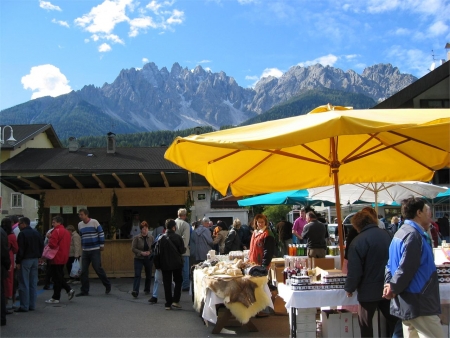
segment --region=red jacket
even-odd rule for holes
[[[70,246],[71,240],[71,236],[70,232],[65,229],[63,225],[57,225],[51,233],[48,244],[51,249],[55,249],[59,246],[58,251],[55,256],[51,261],[50,259],[50,264],[59,265],[63,265],[67,263],[69,256]]]

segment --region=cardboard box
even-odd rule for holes
[[[285,305],[286,305],[285,301],[280,297],[278,296],[278,292],[276,291],[271,291],[272,296],[272,300],[274,307],[274,313],[278,315],[288,315],[288,313]]]
[[[297,330],[297,334],[299,337],[303,337],[303,333],[306,332],[316,332],[316,323],[315,318],[313,322],[305,323],[298,323],[296,324]]]
[[[319,267],[324,270],[330,270],[335,269],[335,262],[334,258],[311,258],[310,261],[310,265],[312,268]]]
[[[353,326],[352,313],[345,310],[323,310],[321,314],[322,326],[322,338],[333,337],[344,337],[353,338]]]
[[[306,323],[311,323],[316,321],[316,314],[314,313],[308,313],[304,314],[297,314],[296,318],[296,322],[297,324]]]
[[[356,313],[352,313],[352,317],[353,325],[352,324],[353,330],[353,337],[361,337],[361,333],[358,318],[358,314]]]
[[[353,326],[352,313],[345,310],[340,310],[341,317],[340,318],[340,337],[353,338]]]

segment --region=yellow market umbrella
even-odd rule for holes
[[[165,154],[165,158],[190,171],[203,175],[216,190],[226,195],[229,186],[234,196],[249,195],[281,191],[334,185],[336,200],[340,201],[339,184],[373,182],[392,182],[408,180],[421,181],[431,181],[434,171],[450,165],[450,109],[410,109],[354,110],[348,107],[320,106],[308,114],[236,128],[182,138],[176,138]],[[342,256],[343,248],[342,227],[339,226],[339,242]],[[338,219],[341,224],[340,208],[336,208]]]

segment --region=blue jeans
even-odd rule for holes
[[[36,307],[37,290],[38,276],[38,258],[34,258],[30,259],[23,259],[21,263],[19,272],[18,276],[19,286],[20,308],[27,311],[30,310],[34,310]]]
[[[107,289],[111,288],[111,284],[107,277],[105,272],[101,265],[101,253],[99,249],[98,250],[82,251],[82,270],[80,278],[81,280],[81,292],[85,293],[89,293],[89,266],[91,263],[94,270],[103,284]]]
[[[154,280],[153,295],[152,295],[154,298],[158,298],[158,293],[159,285],[162,284],[163,284],[162,275],[162,273],[160,269],[156,269],[155,272]]]
[[[145,269],[145,283],[144,292],[150,292],[150,288],[152,271],[153,259],[146,258],[142,259],[134,258],[134,272],[135,272],[133,284],[133,291],[135,291],[139,294],[140,283],[141,279],[142,268],[144,267]]]
[[[189,257],[190,256],[183,256],[184,266],[183,264],[182,273],[182,279],[183,277],[182,285],[182,289],[189,289],[190,287],[189,268],[190,270]]]

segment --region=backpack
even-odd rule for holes
[[[154,241],[151,246],[153,258],[153,261],[156,269],[160,269],[160,240],[163,235],[164,234],[159,234]]]

